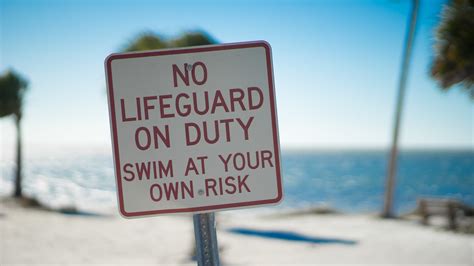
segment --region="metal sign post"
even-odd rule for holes
[[[220,266],[219,257],[216,230],[215,216],[213,212],[210,213],[198,214],[193,215],[194,227],[196,246],[196,255],[197,261],[199,266]]]

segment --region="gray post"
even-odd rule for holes
[[[194,228],[196,245],[196,255],[197,261],[199,266],[219,266],[220,264],[219,259],[216,229],[215,217],[214,213],[207,213],[203,214],[197,214],[193,215]]]

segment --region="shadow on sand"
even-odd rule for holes
[[[62,208],[54,211],[65,215],[76,216],[96,217],[105,217],[106,215],[101,214],[97,213],[87,212],[78,210],[74,208]]]
[[[343,239],[331,238],[316,237],[300,234],[295,232],[287,231],[267,230],[263,230],[243,228],[231,228],[226,231],[236,234],[265,238],[276,239],[288,241],[303,242],[315,244],[336,244],[353,245],[358,243],[356,241]]]
[[[0,203],[5,204],[12,207],[19,207],[27,209],[37,210],[57,213],[70,216],[98,217],[107,217],[111,215],[84,211],[78,209],[74,206],[66,206],[58,208],[52,208],[45,205],[36,199],[37,198],[26,196],[18,198],[10,197],[6,197],[0,198]],[[6,214],[0,212],[0,219],[5,218]]]

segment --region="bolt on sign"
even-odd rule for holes
[[[126,217],[135,217],[171,213],[198,213],[278,203],[283,197],[277,119],[270,44],[262,41],[252,42],[131,53],[111,54],[105,61],[110,119],[118,199],[120,213]]]

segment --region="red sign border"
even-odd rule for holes
[[[152,215],[178,213],[199,212],[203,212],[223,209],[245,207],[279,203],[283,198],[281,174],[280,154],[276,113],[273,74],[273,70],[270,44],[265,41],[254,41],[252,42],[246,42],[207,46],[199,46],[187,48],[152,51],[127,53],[121,54],[111,54],[105,60],[109,108],[111,126],[115,168],[116,181],[118,192],[119,209],[122,216],[129,218]],[[117,131],[112,73],[112,60],[144,57],[170,55],[216,51],[230,50],[235,49],[263,47],[266,53],[267,73],[268,78],[270,103],[271,112],[276,175],[278,195],[273,199],[223,204],[186,208],[171,209],[131,212],[125,211],[124,204],[120,166],[120,161]]]

